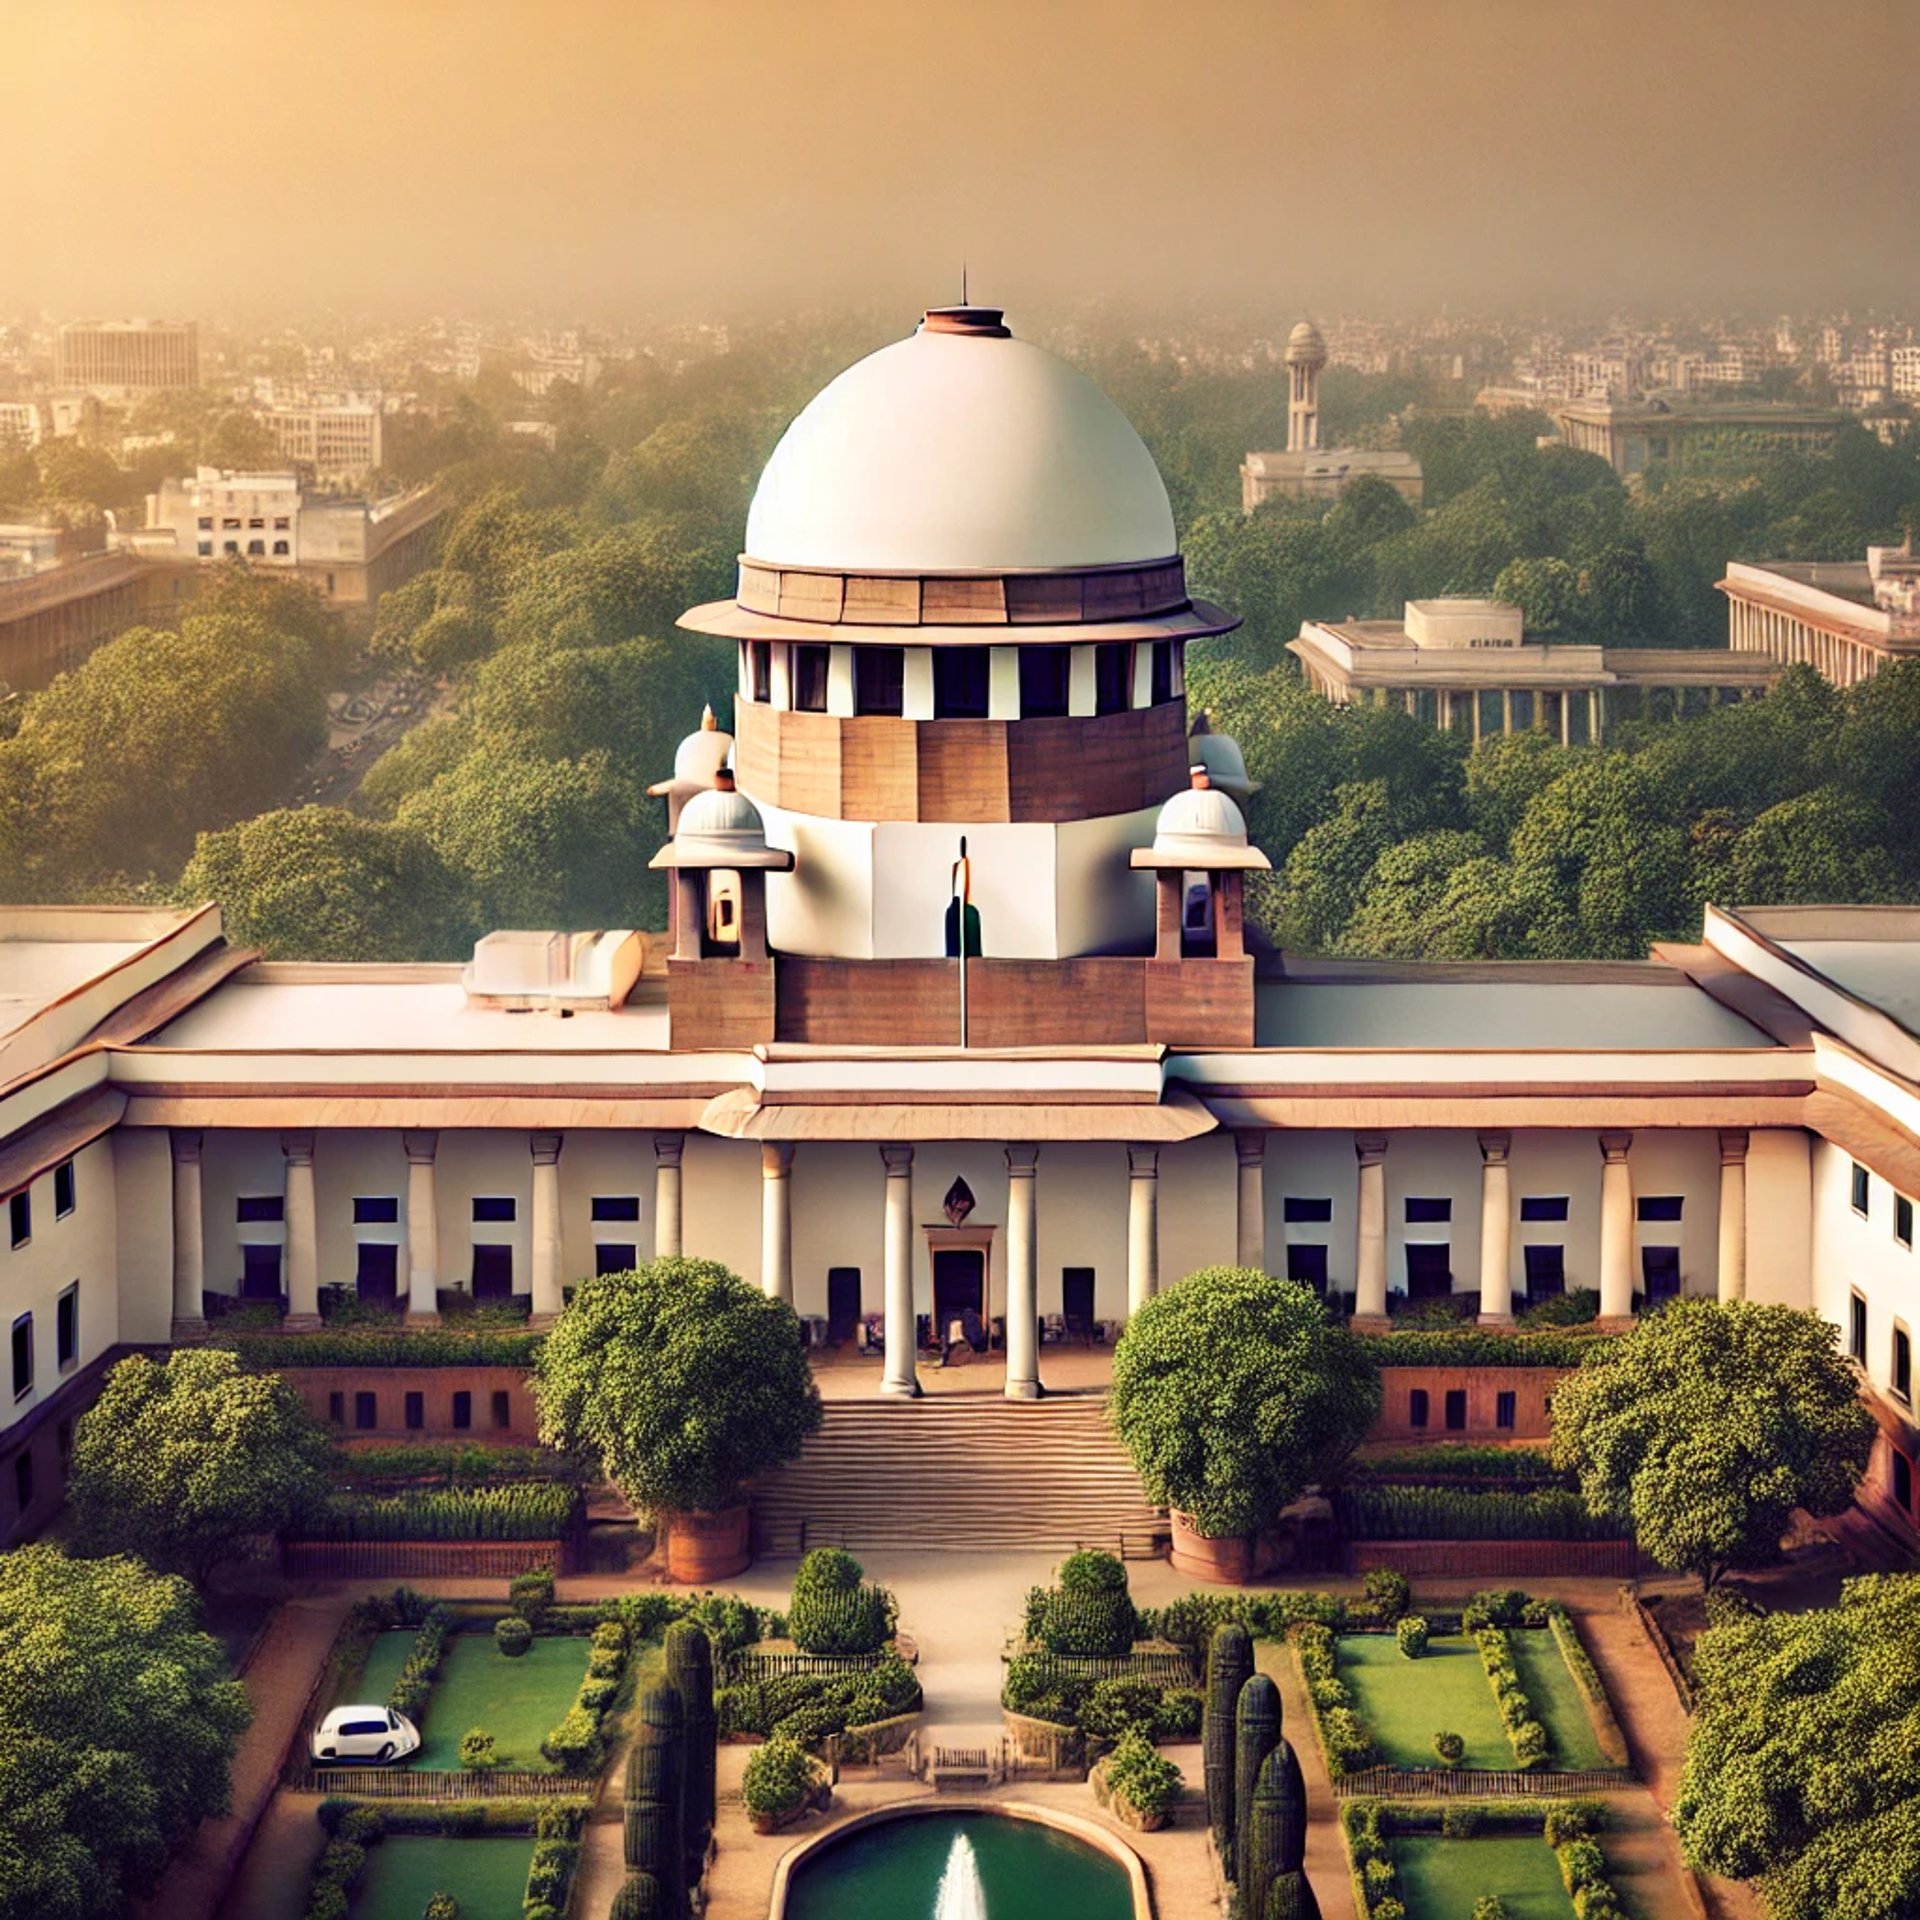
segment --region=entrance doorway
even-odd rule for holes
[[[829,1267],[827,1278],[827,1339],[831,1345],[840,1345],[852,1339],[861,1314],[861,1270],[856,1267]]]
[[[1410,1243],[1405,1246],[1408,1296],[1411,1301],[1447,1296],[1451,1291],[1450,1243]]]
[[[475,1300],[497,1300],[510,1298],[513,1291],[513,1248],[505,1244],[475,1243],[472,1248],[471,1288]]]
[[[397,1299],[398,1245],[362,1242],[357,1249],[356,1291],[360,1300],[391,1305]]]
[[[944,1344],[951,1323],[969,1312],[984,1321],[985,1252],[981,1248],[935,1250],[932,1260],[935,1331],[936,1342]]]
[[[277,1300],[281,1295],[282,1248],[278,1244],[243,1243],[241,1250],[243,1266],[241,1289],[241,1298],[249,1300]]]

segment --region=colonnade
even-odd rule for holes
[[[1729,644],[1732,650],[1763,653],[1785,664],[1808,663],[1833,684],[1847,687],[1873,677],[1886,657],[1883,649],[1816,623],[1812,619],[1729,592]]]

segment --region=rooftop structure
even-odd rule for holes
[[[126,321],[81,321],[61,327],[56,348],[56,385],[110,395],[199,385],[198,323],[139,319]]]
[[[1685,467],[1732,441],[1752,450],[1820,450],[1848,423],[1848,416],[1836,410],[1771,402],[1717,402],[1655,396],[1630,400],[1576,399],[1551,409],[1555,430],[1568,446],[1603,457],[1622,477],[1640,473],[1658,462]]]
[[[1909,539],[1901,548],[1873,547],[1861,562],[1808,562],[1730,563],[1718,586],[1728,599],[1730,645],[1737,653],[1759,655],[1781,666],[1805,662],[1840,686],[1868,679],[1891,662],[1920,654],[1920,562]]]

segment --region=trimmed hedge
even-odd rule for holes
[[[837,1548],[818,1548],[803,1557],[794,1577],[788,1632],[799,1651],[822,1656],[876,1653],[892,1639],[897,1621],[897,1604],[888,1589],[864,1583],[862,1567],[849,1555]]]
[[[441,1329],[399,1330],[383,1330],[228,1336],[209,1343],[237,1353],[248,1371],[282,1371],[307,1368],[370,1368],[500,1366],[529,1369],[545,1334],[496,1330],[462,1333]]]
[[[574,1529],[583,1507],[582,1489],[575,1484],[528,1481],[490,1487],[428,1489],[387,1496],[350,1492],[337,1493],[302,1526],[304,1538],[330,1541],[419,1540],[548,1540],[562,1538]]]
[[[1580,1639],[1574,1621],[1564,1605],[1553,1601],[1548,1607],[1547,1622],[1558,1649],[1585,1704],[1597,1743],[1608,1764],[1624,1768],[1630,1764],[1629,1749],[1598,1670]]]
[[[1355,1540],[1608,1540],[1628,1537],[1618,1521],[1591,1515],[1579,1493],[1553,1486],[1525,1492],[1470,1490],[1454,1487],[1377,1484],[1345,1487],[1334,1496],[1340,1527]]]
[[[486,1833],[532,1833],[550,1829],[555,1837],[577,1837],[585,1823],[590,1803],[586,1798],[561,1797],[530,1799],[504,1797],[470,1801],[382,1800],[375,1804],[344,1795],[330,1795],[321,1801],[315,1815],[324,1832],[366,1842],[367,1821],[377,1822],[378,1833],[453,1837]]]
[[[616,1696],[627,1664],[628,1648],[625,1632],[603,1626],[595,1631],[587,1669],[576,1694],[575,1703],[540,1744],[543,1755],[566,1773],[584,1775],[596,1773],[605,1756],[604,1719]]]
[[[552,1449],[524,1446],[491,1446],[475,1443],[382,1444],[363,1448],[338,1447],[332,1470],[337,1481],[352,1487],[417,1485],[421,1483],[453,1488],[493,1485],[509,1481],[574,1481],[589,1485],[598,1477],[590,1467]]]
[[[1008,1661],[1002,1692],[1002,1706],[1016,1714],[1076,1730],[1095,1739],[1111,1743],[1136,1726],[1154,1741],[1191,1740],[1201,1733],[1204,1697],[1196,1688],[1170,1687],[1131,1677],[1096,1679],[1062,1674],[1047,1654],[1028,1654]]]
[[[1349,1484],[1408,1480],[1423,1484],[1450,1481],[1505,1481],[1545,1485],[1571,1485],[1573,1477],[1554,1468],[1545,1449],[1453,1442],[1443,1442],[1422,1446],[1399,1448],[1351,1460],[1343,1475]]]
[[[1494,1695],[1499,1714],[1520,1770],[1530,1770],[1543,1766],[1551,1755],[1551,1741],[1520,1679],[1506,1631],[1498,1626],[1483,1626],[1472,1634]]]
[[[807,1745],[854,1725],[863,1726],[919,1709],[922,1690],[910,1666],[896,1655],[888,1655],[871,1669],[845,1676],[783,1674],[721,1687],[714,1696],[717,1730],[723,1737],[736,1734],[785,1735]]]
[[[1465,1840],[1485,1830],[1538,1834],[1554,1852],[1579,1920],[1626,1920],[1626,1912],[1604,1874],[1604,1856],[1593,1837],[1607,1820],[1605,1806],[1593,1801],[1508,1800],[1389,1801],[1356,1798],[1340,1808],[1341,1830],[1348,1852],[1356,1910],[1363,1920],[1404,1920],[1405,1911],[1388,1840],[1395,1835],[1434,1834]]]
[[[444,1653],[446,1640],[453,1628],[453,1617],[445,1607],[434,1606],[420,1623],[414,1643],[391,1689],[387,1703],[392,1711],[405,1715],[418,1725],[422,1721]]]
[[[1367,1356],[1379,1367],[1540,1367],[1577,1368],[1596,1344],[1620,1337],[1612,1333],[1566,1329],[1503,1333],[1477,1328],[1457,1330],[1414,1329],[1355,1335]]]
[[[1378,1751],[1353,1702],[1352,1694],[1339,1676],[1336,1638],[1331,1628],[1310,1621],[1294,1628],[1290,1636],[1319,1732],[1329,1773],[1336,1778],[1364,1770],[1378,1762]]]

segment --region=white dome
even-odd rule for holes
[[[711,788],[718,771],[726,765],[734,745],[733,735],[712,724],[711,708],[706,715],[708,724],[683,739],[676,750],[674,765],[674,781]]]
[[[1188,844],[1247,846],[1247,830],[1244,817],[1234,800],[1220,788],[1210,787],[1191,787],[1176,793],[1162,806],[1155,823],[1155,851],[1180,851]]]
[[[789,426],[763,471],[748,517],[745,550],[755,560],[789,567],[926,573],[1146,563],[1175,555],[1176,536],[1167,494],[1152,458],[1131,425],[1092,381],[1062,359],[1017,338],[924,329],[859,361],[832,381]]]
[[[674,834],[677,842],[698,841],[739,846],[744,851],[759,850],[765,847],[764,826],[760,813],[748,797],[736,789],[711,788],[690,797],[682,811]]]

